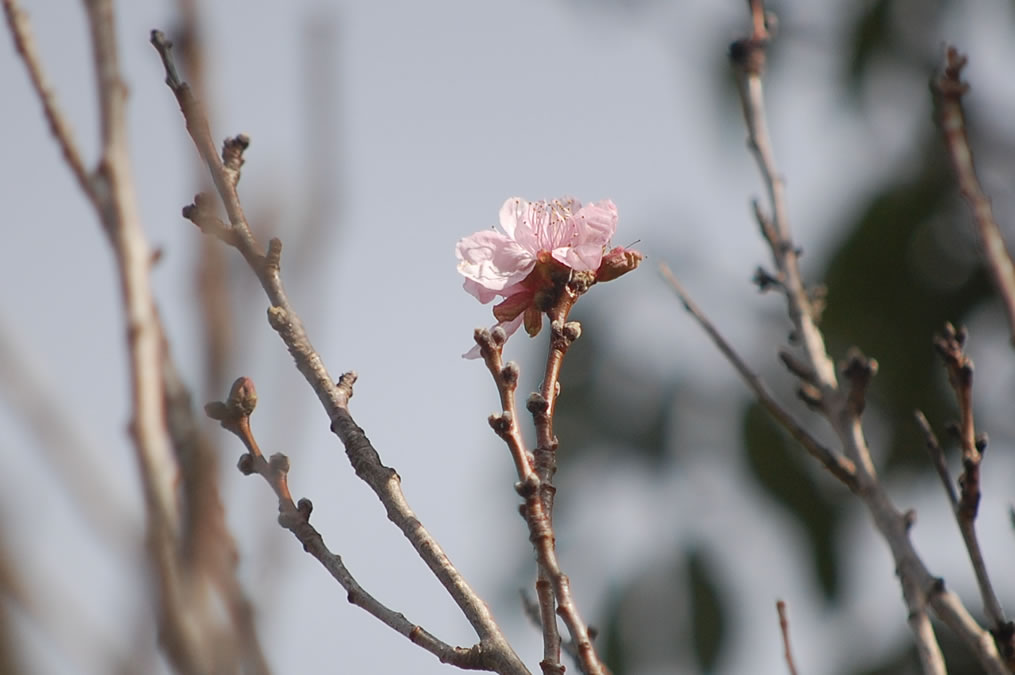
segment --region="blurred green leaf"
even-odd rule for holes
[[[904,465],[922,470],[930,468],[922,449],[922,438],[912,422],[912,409],[922,408],[931,420],[942,422],[954,416],[954,406],[944,384],[941,368],[930,342],[946,321],[959,322],[993,293],[987,277],[980,266],[971,232],[962,226],[968,216],[960,208],[950,169],[936,138],[924,139],[927,150],[915,164],[916,171],[882,187],[867,201],[846,231],[848,235],[831,258],[824,277],[829,299],[821,322],[831,354],[838,359],[853,345],[879,361],[879,372],[871,386],[867,403],[890,425],[886,461],[889,469]]]
[[[698,548],[688,552],[686,561],[687,575],[687,584],[691,607],[694,652],[699,665],[704,672],[712,672],[721,653],[726,631],[726,621],[721,601],[719,580],[715,578],[710,558]]]
[[[605,623],[601,629],[600,635],[596,640],[596,644],[600,657],[614,675],[624,675],[627,671],[627,653],[623,636],[621,612],[622,594],[616,594],[608,604],[605,613]]]
[[[839,510],[826,489],[819,488],[813,471],[804,464],[814,462],[796,442],[778,428],[758,403],[752,403],[745,412],[742,425],[745,451],[752,474],[769,495],[781,504],[798,520],[805,530],[811,550],[810,558],[826,599],[835,599],[839,590],[840,577],[838,560],[836,556],[835,541],[840,523]]]
[[[850,52],[846,60],[846,83],[848,88],[855,93],[868,74],[875,57],[888,51],[893,35],[893,27],[891,23],[891,10],[895,0],[877,0],[869,3],[857,14],[849,31]]]
[[[574,313],[584,326],[581,338],[570,348],[561,375],[561,394],[556,407],[554,430],[561,443],[559,462],[564,465],[591,452],[600,452],[626,460],[637,459],[657,465],[666,457],[666,440],[672,423],[673,401],[679,390],[676,375],[664,369],[648,370],[648,365],[627,355],[605,349],[600,336],[605,334],[600,313],[586,311]]]

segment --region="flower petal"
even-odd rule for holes
[[[513,197],[506,200],[499,211],[499,219],[500,225],[504,232],[511,238],[515,238],[515,231],[517,226],[526,216],[529,210],[529,202],[519,197]]]
[[[618,216],[616,206],[608,199],[581,207],[566,223],[568,235],[568,239],[553,249],[552,254],[555,260],[577,271],[596,271],[601,263],[604,249],[615,232]]]
[[[535,258],[508,236],[491,230],[484,230],[459,240],[455,250],[459,260],[458,271],[469,280],[490,291],[498,292],[524,279],[535,265]],[[488,302],[492,296],[484,300],[476,287],[466,283],[465,288],[483,302]]]

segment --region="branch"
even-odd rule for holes
[[[208,470],[213,457],[196,430],[188,394],[173,365],[150,286],[149,273],[153,258],[141,226],[132,182],[126,131],[126,88],[120,73],[111,0],[89,0],[84,3],[90,29],[98,92],[101,145],[100,158],[94,171],[88,172],[42,74],[26,18],[13,0],[3,0],[8,23],[52,131],[70,169],[95,208],[114,253],[126,317],[126,329],[133,408],[130,429],[139,465],[146,504],[148,545],[161,601],[159,621],[162,645],[174,667],[184,672],[205,672],[239,664],[254,674],[268,671],[254,632],[252,612],[234,576],[232,543],[224,524],[213,470]],[[221,618],[208,610],[210,589],[218,589],[230,614],[233,641],[221,641]],[[183,487],[182,505],[176,488]]]
[[[99,206],[98,197],[88,171],[74,140],[71,129],[57,105],[55,96],[42,70],[28,18],[15,0],[3,0],[3,6],[9,29],[14,40],[17,51],[28,72],[29,78],[43,108],[43,112],[51,131],[59,146],[67,164],[82,190],[95,206]]]
[[[659,269],[687,310],[703,329],[720,351],[733,366],[761,404],[777,422],[835,477],[854,493],[858,490],[855,467],[850,460],[834,452],[823,445],[815,438],[787,411],[777,402],[760,376],[754,373],[696,304],[667,266],[663,264]]]
[[[731,44],[730,56],[736,70],[750,145],[769,193],[772,216],[767,218],[756,205],[759,223],[778,270],[777,285],[786,296],[788,312],[794,326],[793,338],[802,346],[804,361],[787,360],[813,406],[821,411],[839,438],[843,454],[853,466],[851,489],[861,498],[882,537],[886,540],[892,552],[908,612],[909,622],[924,673],[942,675],[947,671],[927,611],[928,605],[965,642],[987,672],[998,675],[1007,672],[988,633],[977,625],[955,596],[945,591],[943,582],[930,574],[913,547],[908,532],[916,517],[911,512],[901,513],[891,501],[878,479],[861,424],[865,391],[877,364],[856,353],[843,368],[851,384],[849,392],[840,391],[836,372],[815,322],[815,312],[799,272],[799,252],[792,243],[783,182],[775,167],[764,112],[762,79],[769,37],[762,0],[750,0],[753,28],[751,35]],[[767,394],[753,375],[708,322],[698,320],[764,404]],[[690,311],[695,309],[677,283],[675,288]],[[833,454],[827,451],[816,454],[826,467]]]
[[[965,124],[965,119],[961,99],[969,89],[969,85],[961,80],[961,72],[967,62],[967,58],[950,45],[946,50],[945,60],[940,72],[931,82],[931,88],[937,108],[937,117],[957,180],[960,191],[971,209],[980,243],[995,286],[1003,302],[1008,319],[1012,345],[1015,345],[1015,267],[993,215],[989,197],[984,193],[977,177]]]
[[[286,455],[277,453],[268,458],[263,455],[254,437],[249,418],[257,404],[257,396],[253,381],[243,376],[235,381],[226,401],[209,403],[205,408],[209,417],[220,422],[221,426],[238,437],[247,449],[238,462],[238,469],[245,475],[257,474],[267,482],[278,499],[279,524],[292,533],[308,553],[315,557],[332,576],[348,592],[347,599],[414,643],[435,655],[441,662],[472,670],[489,670],[488,656],[480,643],[469,648],[454,647],[440,640],[419,625],[411,622],[401,613],[393,611],[375,598],[360,585],[345,566],[341,557],[328,549],[322,536],[309,521],[313,506],[309,499],[293,500],[287,481],[291,463]]]
[[[503,329],[498,327],[491,331],[481,328],[474,333],[481,355],[496,383],[504,412],[490,417],[491,425],[508,446],[514,460],[519,480],[515,488],[524,501],[522,510],[536,554],[539,570],[536,586],[541,627],[543,631],[544,655],[541,665],[544,675],[563,674],[563,667],[560,662],[561,641],[557,627],[554,606],[567,627],[576,650],[579,668],[587,675],[598,675],[605,672],[592,644],[588,628],[579,614],[570,590],[569,579],[562,571],[556,554],[551,512],[552,502],[545,499],[547,488],[540,475],[539,463],[526,448],[517,425],[517,411],[514,399],[518,378],[518,369],[515,363],[503,364],[502,353],[505,337]],[[545,434],[551,422],[540,418],[548,415],[549,403],[539,394],[532,394],[527,405]],[[560,339],[576,339],[578,330],[573,326],[565,332],[558,319],[555,331]],[[560,356],[550,355],[549,360],[559,360],[567,347],[560,344],[550,350],[562,350]],[[542,466],[543,471],[555,466],[551,462]],[[556,391],[555,373],[550,386]],[[551,368],[559,374],[559,363]],[[557,448],[554,440],[550,454]]]
[[[188,85],[179,78],[171,53],[172,44],[160,30],[151,32],[151,42],[161,57],[166,73],[166,83],[175,95],[196,148],[207,166],[230,223],[213,232],[240,252],[258,279],[269,300],[268,321],[284,342],[298,369],[316,393],[331,421],[331,429],[341,440],[357,476],[369,485],[385,508],[388,518],[398,527],[459,607],[478,634],[494,670],[505,673],[528,673],[527,669],[511,648],[486,605],[455,568],[434,538],[422,525],[406,501],[396,472],[381,463],[379,455],[349,412],[348,405],[356,375],[348,372],[336,383],[329,374],[322,359],[313,347],[298,315],[291,306],[280,276],[282,244],[278,239],[270,240],[268,251],[263,251],[255,239],[246,220],[237,192],[240,165],[249,140],[244,135],[226,140],[221,158],[216,150],[203,109]],[[184,215],[204,230],[200,198],[184,210]]]
[[[751,0],[753,30],[751,36],[734,42],[730,48],[730,57],[734,64],[743,111],[748,132],[748,145],[754,156],[767,189],[772,213],[766,218],[757,202],[754,207],[759,224],[769,245],[787,303],[789,315],[793,323],[795,336],[801,343],[810,368],[816,375],[823,388],[832,391],[836,389],[835,367],[825,348],[824,340],[814,321],[814,311],[800,272],[798,261],[800,253],[792,241],[784,181],[776,166],[765,115],[762,76],[766,59],[766,49],[770,37],[765,24],[765,13],[762,0]]]
[[[1007,663],[1015,667],[1015,624],[1007,619],[991,583],[976,532],[975,522],[981,497],[980,484],[980,468],[987,443],[986,434],[977,435],[973,415],[973,363],[964,350],[966,331],[962,329],[957,330],[950,324],[946,324],[942,333],[935,337],[934,344],[946,367],[950,384],[955,394],[960,413],[958,436],[961,448],[963,471],[958,480],[959,493],[957,497],[945,470],[941,480],[949,480],[946,487],[953,507],[953,511],[973,568],[986,616],[998,646]],[[918,421],[923,429],[933,456],[940,456],[939,462],[944,463],[943,454],[937,440],[925,418],[919,413]]]

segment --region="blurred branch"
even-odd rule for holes
[[[943,675],[947,671],[927,610],[929,606],[951,628],[976,656],[987,672],[997,675],[1007,672],[989,635],[972,618],[955,595],[946,591],[943,582],[931,575],[914,548],[908,534],[915,517],[912,512],[901,513],[888,496],[878,478],[861,424],[866,389],[876,369],[876,362],[854,351],[842,369],[851,386],[847,392],[840,389],[835,369],[815,320],[815,313],[800,274],[798,262],[799,252],[792,241],[783,182],[774,162],[765,118],[762,80],[769,37],[762,0],[749,0],[752,16],[752,34],[731,44],[730,57],[735,68],[750,146],[768,190],[772,216],[766,217],[758,206],[754,209],[778,270],[777,285],[786,297],[788,313],[795,328],[790,339],[802,345],[803,363],[790,359],[791,369],[801,380],[801,386],[811,406],[821,411],[839,438],[844,456],[853,463],[854,492],[863,501],[882,537],[890,547],[908,611],[908,620],[923,671],[928,674]],[[710,325],[699,317],[699,322],[758,395],[754,379]],[[690,311],[691,305],[677,283],[676,288]]]
[[[61,393],[44,384],[51,379],[38,366],[39,359],[15,339],[9,324],[5,322],[0,324],[0,395],[36,440],[39,455],[47,463],[54,475],[66,488],[77,510],[103,539],[104,544],[122,554],[128,554],[140,533],[139,522],[127,516],[125,507],[114,498],[107,481],[109,475],[94,470],[94,463],[100,462],[105,450],[96,446],[70,413],[73,407],[68,401],[61,398]]]
[[[199,326],[203,332],[204,362],[203,392],[208,396],[225,386],[229,356],[235,351],[233,325],[233,306],[230,301],[229,270],[222,248],[209,238],[199,238],[199,251],[194,270],[194,290],[202,316]],[[205,54],[202,24],[197,0],[176,0],[179,22],[174,32],[174,39],[181,55],[182,66],[187,73],[197,100],[205,100]],[[200,192],[213,189],[206,173],[197,171]]]
[[[396,471],[382,464],[376,450],[352,417],[348,407],[355,375],[347,372],[337,384],[330,376],[320,356],[312,346],[300,318],[291,306],[280,276],[281,240],[272,239],[266,252],[260,247],[249,227],[237,193],[239,170],[249,139],[239,136],[226,140],[220,157],[213,141],[205,113],[189,86],[180,79],[171,52],[172,44],[159,30],[151,32],[151,42],[160,55],[166,74],[166,82],[176,98],[198,152],[206,164],[229,220],[229,225],[215,219],[199,198],[184,210],[184,215],[206,233],[217,237],[238,250],[257,277],[269,300],[268,319],[287,347],[298,369],[316,393],[331,420],[331,429],[341,440],[357,476],[369,485],[386,509],[388,518],[398,527],[459,607],[479,636],[484,648],[485,668],[505,673],[528,673],[526,668],[511,648],[486,605],[451,563],[435,539],[422,525],[406,501]]]
[[[960,192],[970,206],[986,262],[1007,314],[1012,345],[1015,345],[1015,267],[994,217],[988,196],[984,193],[977,177],[965,124],[965,119],[961,101],[963,96],[969,89],[969,85],[961,80],[961,72],[967,63],[967,58],[950,45],[946,50],[944,65],[936,77],[931,80],[931,88],[937,107],[937,117],[957,180]]]
[[[187,392],[171,360],[162,325],[156,309],[149,278],[153,257],[141,227],[131,175],[126,122],[126,87],[120,73],[111,0],[86,0],[85,7],[90,29],[98,92],[101,147],[99,162],[93,171],[87,170],[48,89],[28,33],[27,19],[12,0],[3,0],[8,22],[50,125],[71,170],[94,206],[113,250],[126,317],[128,356],[133,408],[130,430],[138,461],[147,510],[147,540],[161,602],[159,621],[163,648],[176,669],[186,673],[209,672],[242,662],[253,673],[267,672],[252,626],[249,609],[234,577],[232,549],[221,516],[215,479],[195,426]],[[226,648],[221,639],[205,579],[218,588],[231,612],[234,651]],[[183,484],[186,519],[181,519],[177,482]]]

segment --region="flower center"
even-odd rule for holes
[[[578,209],[574,199],[563,200],[543,201],[534,204],[534,221],[539,224],[536,230],[541,250],[548,252],[563,246],[571,246],[576,243],[578,234],[573,224],[573,218]]]

